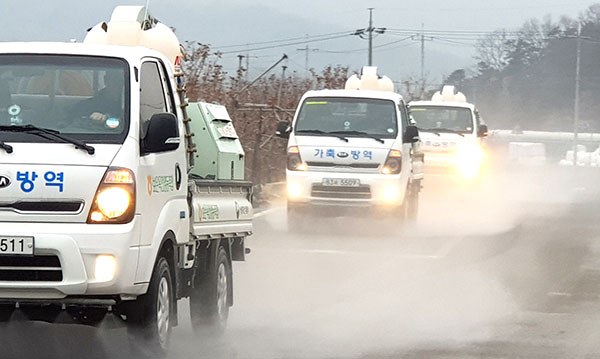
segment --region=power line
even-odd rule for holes
[[[360,52],[364,51],[364,48],[354,48],[356,49],[346,50],[323,50],[320,52],[329,53],[338,53],[342,54],[347,53],[353,53]],[[393,41],[386,43],[378,45],[372,47],[373,50],[377,49],[402,42],[406,41],[412,38],[412,36],[409,36],[402,39]]]
[[[278,48],[287,47],[296,45],[316,42],[327,41],[340,38],[347,37],[353,35],[350,33],[345,33],[345,34],[327,37],[328,38],[321,38],[309,40],[291,42],[275,45],[258,47],[250,48],[239,49],[235,50],[220,52],[222,54],[228,54],[241,52],[256,51]]]
[[[338,35],[350,33],[350,29],[349,31],[337,32],[315,35],[306,35],[301,37],[297,37],[282,39],[273,40],[256,42],[232,45],[218,46],[213,46],[216,48],[223,49],[236,48],[261,45],[272,44],[283,42],[302,40],[313,39]]]

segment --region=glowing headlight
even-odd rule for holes
[[[287,186],[288,197],[291,198],[299,198],[302,192],[302,188],[300,184],[296,183],[288,183]]]
[[[98,194],[97,199],[98,208],[106,218],[116,218],[124,214],[129,207],[131,200],[129,192],[121,187],[109,187]]]
[[[107,171],[97,190],[91,205],[87,223],[108,223],[119,224],[131,222],[135,215],[135,177],[131,170],[124,168],[111,167]]]
[[[96,257],[95,266],[95,278],[97,281],[104,282],[112,280],[114,278],[116,271],[116,258],[111,255],[100,255]]]
[[[484,155],[483,151],[479,145],[475,143],[466,143],[462,144],[457,147],[456,158],[456,163],[457,169],[460,175],[467,179],[472,179],[477,177]]]
[[[397,186],[387,186],[384,190],[383,197],[385,201],[389,201],[389,202],[393,201],[397,199],[399,195],[399,190]]]

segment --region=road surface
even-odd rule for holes
[[[599,184],[594,172],[573,176],[563,171],[528,170],[520,172],[495,174],[493,180],[450,188],[442,178],[429,179],[422,194],[420,217],[413,225],[388,220],[345,218],[316,220],[303,233],[288,233],[285,222],[286,211],[281,203],[257,214],[255,235],[248,242],[253,251],[247,261],[234,265],[235,301],[226,335],[216,342],[203,342],[192,334],[185,301],[180,310],[180,326],[174,329],[171,358],[587,358],[600,357],[600,224],[598,217],[600,206],[595,188]],[[128,342],[123,328],[112,328],[110,319],[106,319],[101,328],[16,321],[2,327],[0,358],[129,358],[137,350]]]

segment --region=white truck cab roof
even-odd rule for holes
[[[359,90],[317,90],[315,91],[309,91],[305,93],[302,99],[313,97],[341,97],[364,98],[368,98],[390,100],[399,103],[404,100],[401,95],[394,92],[388,91]]]
[[[414,107],[421,106],[431,106],[448,107],[452,107],[467,108],[473,111],[475,111],[475,107],[473,104],[465,102],[460,102],[440,101],[412,101],[409,105]]]
[[[55,42],[0,42],[0,53],[5,54],[40,54],[63,55],[81,55],[122,58],[132,63],[138,62],[142,57],[157,57],[167,61],[163,54],[155,50],[139,46],[133,47],[129,46],[107,45],[77,43]]]

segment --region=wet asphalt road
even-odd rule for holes
[[[313,220],[302,233],[288,233],[285,223],[285,209],[280,202],[257,216],[255,235],[247,242],[253,251],[246,262],[234,265],[235,301],[226,335],[216,342],[202,342],[191,332],[185,300],[180,309],[180,326],[175,329],[171,358],[587,358],[600,357],[600,236],[600,201],[597,195],[595,173],[572,176],[564,171],[542,171],[538,169],[495,175],[493,180],[450,187],[444,179],[434,178],[427,181],[421,199],[421,210],[417,224],[402,224],[389,220],[346,218]],[[129,358],[137,349],[128,342],[123,328],[111,329],[111,320],[105,320],[101,328],[16,321],[0,327],[0,358]]]

